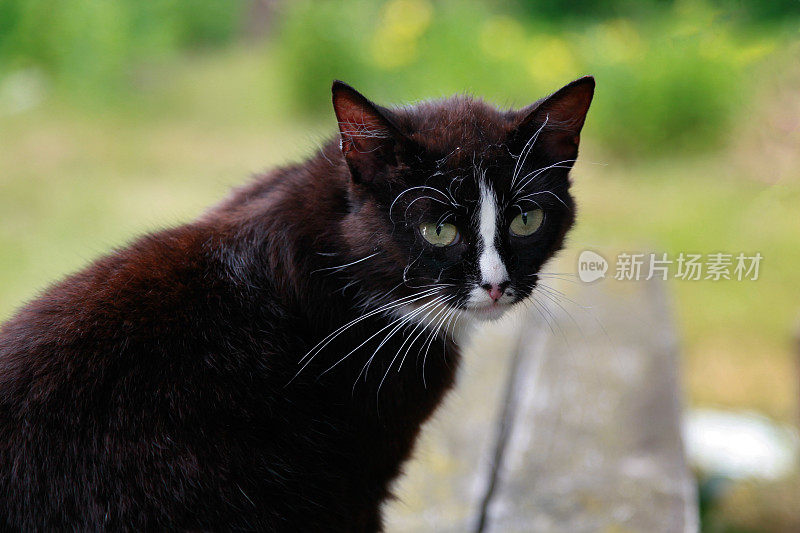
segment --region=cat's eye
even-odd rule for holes
[[[537,208],[524,212],[522,212],[513,219],[510,225],[509,229],[512,234],[513,235],[522,237],[531,235],[537,231],[542,224],[544,216],[543,210]]]
[[[440,224],[428,222],[420,224],[419,229],[421,234],[426,241],[435,246],[443,247],[451,245],[457,242],[459,235],[458,229],[455,225],[447,223]]]

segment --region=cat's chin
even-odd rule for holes
[[[507,304],[493,304],[476,307],[469,307],[466,309],[471,316],[476,319],[482,321],[496,321],[507,313],[507,311],[511,309],[511,305]]]

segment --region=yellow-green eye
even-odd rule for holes
[[[432,223],[423,223],[418,227],[423,238],[433,245],[442,247],[452,245],[457,241],[459,234],[458,230],[455,225],[446,223],[442,224]]]
[[[516,236],[528,236],[536,232],[542,224],[544,216],[542,210],[537,208],[526,212],[523,212],[516,216],[512,221],[509,228],[511,233]]]

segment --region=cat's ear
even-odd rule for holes
[[[356,182],[367,182],[383,172],[386,168],[397,164],[398,149],[408,141],[392,122],[390,111],[373,103],[350,86],[338,80],[333,82],[332,89],[333,106],[338,122],[341,140],[341,149]]]
[[[557,161],[573,159],[577,156],[580,134],[594,93],[595,81],[592,76],[585,76],[568,84],[549,96],[532,105],[521,113],[523,118],[516,129],[516,137],[523,143],[533,140],[547,156]]]

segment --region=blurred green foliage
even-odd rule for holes
[[[137,66],[146,61],[160,60],[174,53],[202,46],[217,46],[230,42],[238,33],[246,4],[243,0],[221,1],[217,0],[1,0],[0,5],[0,76],[24,68],[37,68],[48,74],[54,83],[69,91],[70,95],[106,98],[128,81]]]
[[[663,9],[687,3],[681,0],[572,0],[566,5],[562,0],[519,0],[515,3],[519,9],[526,12],[532,17],[542,17],[555,20],[568,19],[591,19],[615,17],[631,17],[658,16]],[[756,23],[767,20],[773,20],[800,15],[800,3],[795,0],[774,0],[764,1],[742,0],[708,0],[707,5],[729,17],[737,17],[749,23]]]
[[[755,1],[713,0],[690,2],[683,0],[579,0],[567,8],[554,0],[534,0],[500,3],[489,0],[294,0],[275,3],[270,9],[275,32],[269,32],[267,53],[279,59],[271,75],[281,79],[282,102],[289,113],[313,116],[328,111],[328,89],[332,79],[342,78],[376,99],[390,103],[463,92],[481,95],[501,105],[524,105],[587,72],[598,77],[598,96],[587,128],[611,151],[630,157],[702,150],[726,140],[732,116],[750,92],[753,67],[780,44],[786,17],[797,17],[800,7],[796,0]],[[49,84],[72,100],[100,103],[137,91],[143,65],[170,64],[170,58],[203,47],[223,47],[240,39],[258,0],[1,0],[0,5],[0,77],[31,68],[44,75]]]
[[[549,0],[537,0],[499,9],[490,2],[446,0],[392,0],[382,3],[359,1],[296,1],[286,4],[277,41],[290,100],[297,110],[327,110],[326,94],[331,78],[342,78],[373,97],[392,102],[462,92],[478,94],[500,104],[523,105],[588,72],[598,77],[598,96],[588,125],[601,124],[591,133],[615,153],[629,155],[694,151],[715,146],[726,138],[731,117],[749,93],[752,68],[778,45],[780,31],[770,36],[741,30],[753,17],[736,17],[712,4],[650,1],[638,4],[629,17],[622,15],[630,2],[615,0],[587,4],[585,13],[596,15],[579,19],[567,17],[578,10],[565,10]]]

